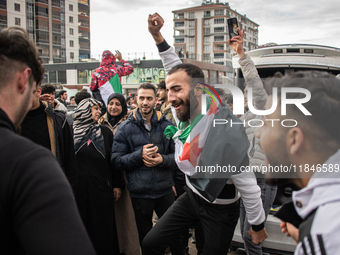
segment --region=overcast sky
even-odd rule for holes
[[[104,50],[109,50],[113,51],[117,49],[123,53],[123,58],[127,59],[130,52],[130,58],[134,57],[136,51],[139,57],[145,51],[147,59],[154,58],[158,58],[157,50],[153,40],[147,29],[147,21],[148,15],[157,12],[164,18],[165,22],[164,26],[161,31],[165,39],[172,45],[173,43],[173,15],[171,11],[201,5],[202,0],[91,0],[91,53],[94,57],[98,58]],[[317,44],[331,46],[340,48],[340,25],[339,0],[326,0],[322,1],[310,0],[242,0],[244,1],[231,0],[229,3],[230,7],[241,14],[246,14],[248,18],[259,24],[259,44],[263,44],[273,42],[280,44],[293,43],[298,43]]]

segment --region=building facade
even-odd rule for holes
[[[18,26],[27,30],[31,38],[36,44],[40,55],[44,63],[56,63],[77,62],[89,59],[91,55],[90,50],[90,0],[0,0],[0,29],[12,26]]]
[[[232,49],[227,42],[229,38],[228,30],[227,19],[235,17],[237,18],[240,29],[245,29],[244,46],[245,51],[256,49],[258,44],[258,24],[252,21],[244,15],[242,15],[235,10],[231,9],[228,3],[221,3],[217,0],[215,4],[211,1],[203,1],[202,5],[200,6],[173,11],[174,17],[174,43],[175,51],[184,58],[193,59],[218,64],[224,65],[228,67],[232,67]]]

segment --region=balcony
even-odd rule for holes
[[[78,15],[85,16],[85,17],[89,17],[89,14],[85,12],[79,12],[78,10]]]
[[[59,7],[61,7],[60,2],[60,0],[52,0],[52,6]]]
[[[59,28],[52,28],[52,32],[55,33],[60,34],[61,33],[61,29]]]
[[[36,42],[37,46],[41,46],[46,47],[46,45],[49,45],[49,41],[47,40],[41,39],[37,39]]]
[[[88,0],[78,0],[78,3],[81,4],[85,5],[89,5],[88,2]]]
[[[78,20],[79,22],[78,21],[78,26],[83,27],[89,28],[89,21],[85,20]]]
[[[62,20],[61,19],[60,15],[52,15],[52,19],[58,20]]]
[[[47,53],[39,53],[39,57],[42,58],[49,58],[49,54]]]
[[[37,30],[41,31],[48,32],[49,30],[48,26],[40,25],[37,24],[36,29]]]
[[[53,40],[53,45],[60,45],[61,47],[61,41],[57,41]]]
[[[215,51],[219,51],[224,50],[224,45],[215,45],[214,50]]]
[[[89,40],[90,39],[90,35],[88,34],[86,34],[78,33],[78,37],[81,39]]]
[[[205,14],[204,17],[205,18],[211,17],[211,15],[209,14]]]
[[[0,9],[7,10],[7,8],[6,1],[2,1],[4,0],[0,1]]]
[[[35,3],[39,3],[48,4],[48,0],[35,0]]]
[[[36,12],[36,16],[47,17],[48,17],[48,14],[46,13],[40,12]]]

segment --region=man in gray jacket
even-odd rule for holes
[[[258,186],[261,188],[261,197],[266,218],[275,199],[277,187],[266,184],[264,180],[264,175],[262,172],[262,166],[265,165],[265,156],[260,146],[258,137],[257,139],[254,134],[255,126],[260,126],[264,116],[254,114],[249,110],[239,118],[245,123],[245,128],[250,144],[248,153],[251,169],[256,172]],[[233,43],[228,40],[229,46],[230,44],[238,55],[240,64],[246,84],[244,95],[245,108],[249,109],[248,105],[248,88],[251,88],[254,107],[259,110],[263,110],[267,101],[268,95],[260,78],[253,62],[249,56],[243,51],[243,43],[244,31],[239,31],[239,36],[233,38]],[[251,227],[248,221],[246,211],[242,200],[241,198],[240,211],[240,223],[241,233],[244,240],[245,248],[248,254],[253,255],[261,255],[262,251],[261,244],[254,244],[248,234]],[[248,122],[252,120],[250,124]]]

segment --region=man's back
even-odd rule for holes
[[[40,106],[34,110],[30,110],[21,124],[21,135],[38,144],[43,146],[52,152],[56,157],[61,167],[68,179],[74,191],[77,183],[77,164],[75,156],[72,131],[70,127],[65,119],[65,115],[60,112],[54,111],[50,105],[46,102],[40,102]]]
[[[13,125],[4,112],[0,110],[0,134],[2,141],[0,145],[0,163],[1,167],[0,176],[0,219],[1,223],[0,236],[1,240],[0,249],[1,254],[68,254],[95,254],[79,216],[73,197],[71,189],[57,162],[51,153],[47,150],[22,137],[15,134]]]

